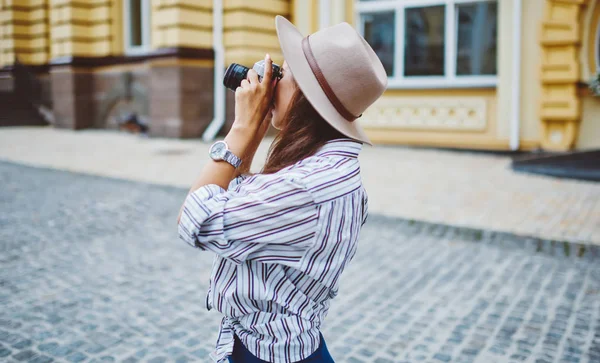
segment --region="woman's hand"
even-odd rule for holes
[[[273,94],[276,82],[273,80],[272,61],[268,53],[265,58],[265,73],[261,83],[259,80],[257,72],[252,69],[248,71],[248,79],[242,81],[240,86],[235,90],[235,119],[231,130],[227,136],[226,140],[232,152],[243,159],[247,159],[248,154],[253,154],[268,130],[270,119],[269,115],[272,105]]]

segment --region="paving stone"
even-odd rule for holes
[[[39,355],[30,360],[29,359],[29,363],[49,363],[54,361],[55,360],[51,357],[43,355]]]
[[[66,357],[67,360],[71,362],[80,362],[85,360],[86,358],[87,360],[87,355],[84,354],[80,352],[75,352]]]
[[[62,362],[154,361],[207,362],[214,346],[221,317],[204,309],[203,304],[213,255],[192,249],[178,240],[171,221],[187,191],[183,190],[0,163],[0,204],[12,213],[0,214],[0,356],[9,362],[54,360]],[[358,252],[340,280],[340,294],[333,300],[322,330],[333,358],[341,362],[519,362],[591,362],[600,361],[600,265],[586,260],[545,255],[511,247],[515,240],[492,233],[480,233],[371,215],[363,230]]]
[[[436,360],[444,362],[448,362],[452,360],[451,356],[444,354],[436,354],[432,357]]]
[[[3,346],[0,346],[0,358],[2,358],[11,355],[12,351],[9,349]]]
[[[25,361],[30,360],[38,356],[38,354],[31,350],[24,350],[26,351],[22,351],[14,355],[13,358],[19,361]]]

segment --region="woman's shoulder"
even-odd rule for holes
[[[293,165],[271,174],[255,174],[242,176],[231,182],[230,188],[242,193],[251,193],[268,189],[280,192],[286,188],[291,188],[295,190],[304,190],[311,194],[313,200],[317,203],[327,202],[347,195],[354,192],[362,192],[362,183],[359,164],[357,159],[312,156],[304,159]]]
[[[361,189],[362,183],[359,164],[357,159],[343,158],[333,158],[313,156],[305,159],[286,170],[281,171],[282,176],[303,185],[313,196],[314,200],[318,203],[335,199]]]

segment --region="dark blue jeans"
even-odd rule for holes
[[[246,348],[236,335],[234,342],[233,355],[228,357],[230,363],[269,363],[256,357]],[[325,341],[322,335],[320,333],[320,345],[316,351],[308,357],[298,362],[305,363],[334,363],[333,359],[328,351]]]

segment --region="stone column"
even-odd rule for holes
[[[213,118],[213,60],[180,60],[173,58],[150,62],[150,100],[149,104],[150,136],[177,138],[193,138],[200,137],[205,129]]]
[[[53,67],[50,72],[51,91],[53,103],[53,110],[55,122],[54,127],[74,129],[74,130],[88,128],[93,126],[94,122],[93,93],[93,73],[86,69],[76,69],[70,66],[65,66],[61,67]]]
[[[186,138],[199,137],[213,118],[213,62],[214,56],[212,50],[212,0],[178,1],[157,0],[152,2],[152,46],[156,52],[172,52],[174,57],[151,61],[150,66],[150,104],[149,111],[151,136]],[[185,54],[188,59],[182,59]]]

